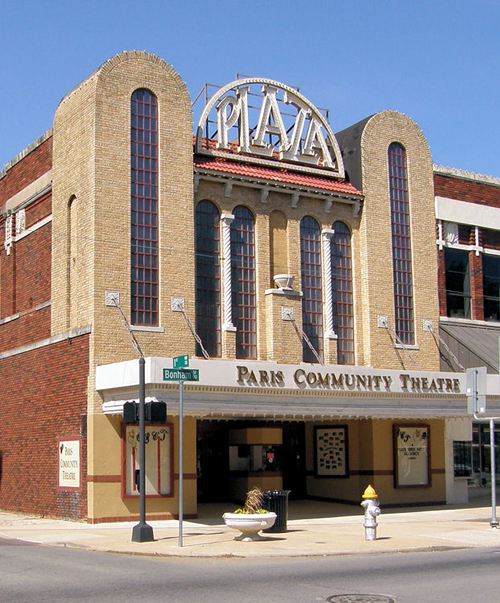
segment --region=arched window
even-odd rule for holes
[[[196,232],[195,247],[196,269],[196,330],[202,341],[203,345],[210,356],[221,357],[221,291],[220,268],[220,215],[216,206],[211,201],[201,201],[196,208]],[[197,345],[197,355],[201,355],[201,348]]]
[[[395,328],[396,336],[402,344],[414,345],[414,326],[413,303],[412,274],[411,241],[408,184],[405,147],[398,143],[393,143],[389,146],[388,155],[392,237],[393,271],[395,315]]]
[[[149,90],[139,89],[132,94],[131,103],[131,321],[133,325],[157,326],[159,314],[158,275],[158,126],[156,97]]]
[[[354,352],[354,326],[353,303],[352,268],[351,233],[347,225],[342,222],[335,222],[333,226],[334,234],[331,240],[332,293],[333,323],[334,330],[337,335],[337,363],[353,365],[355,361]]]
[[[246,207],[238,206],[233,210],[234,218],[231,224],[232,306],[234,324],[236,328],[236,358],[257,358],[257,335],[255,267],[255,244],[254,221],[253,215]]]
[[[301,221],[300,228],[301,268],[302,292],[302,316],[303,330],[321,358],[323,351],[323,322],[321,264],[321,254],[320,227],[316,220],[306,215]],[[318,362],[307,343],[303,341],[303,361],[308,362]]]
[[[78,234],[79,230],[78,225],[78,206],[76,196],[72,195],[69,200],[67,208],[67,327],[69,328],[75,324],[74,320],[76,309],[75,300],[76,302],[78,278],[81,268],[79,265],[79,248]]]

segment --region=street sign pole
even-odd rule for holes
[[[178,546],[183,547],[183,388],[184,382],[180,380],[179,385],[179,450],[178,454],[179,460],[179,499],[178,503],[179,525]]]
[[[199,369],[189,369],[189,356],[186,354],[173,358],[173,368],[163,368],[163,381],[175,381],[179,383],[179,415],[178,424],[179,428],[178,443],[178,520],[179,525],[178,542],[179,547],[183,547],[183,413],[184,381],[199,381]]]
[[[490,524],[491,528],[498,528],[499,524],[496,515],[496,481],[495,436],[495,422],[494,418],[490,418],[490,454],[491,476],[491,496],[492,514]]]
[[[487,371],[486,367],[466,368],[466,389],[468,410],[468,414],[473,416],[474,419],[479,422],[489,422],[490,438],[490,453],[491,497],[491,507],[492,505],[490,526],[497,529],[499,525],[496,514],[496,462],[495,439],[495,417],[490,417],[478,416],[484,414],[486,410],[487,378]]]

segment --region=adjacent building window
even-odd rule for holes
[[[352,273],[351,234],[347,225],[342,222],[335,222],[333,226],[334,233],[331,243],[332,291],[333,325],[337,338],[337,363],[353,365],[355,361],[354,354],[354,326],[353,303]]]
[[[196,233],[195,246],[196,268],[196,330],[202,341],[203,345],[210,356],[221,357],[221,290],[220,267],[220,213],[216,206],[210,201],[201,201],[196,208]],[[202,354],[199,344],[197,344],[197,356]]]
[[[239,206],[233,210],[234,218],[231,224],[231,272],[232,294],[232,305],[233,321],[236,328],[236,358],[257,358],[257,334],[255,264],[255,243],[254,220],[252,213],[245,207]]]
[[[411,252],[411,241],[408,184],[406,160],[406,153],[404,147],[398,143],[392,143],[388,151],[389,181],[391,212],[394,294],[395,314],[395,333],[401,343],[410,345],[414,343],[414,327]]]
[[[159,274],[158,267],[158,125],[156,97],[149,90],[139,89],[132,94],[131,103],[131,321],[133,325],[158,326],[158,278]]]
[[[457,249],[447,248],[444,250],[445,264],[445,275],[447,316],[451,317],[466,318],[471,318],[471,296],[469,266],[469,252]]]
[[[500,321],[500,257],[491,255],[482,255],[483,269],[484,320],[488,321]]]
[[[302,292],[302,324],[304,332],[320,357],[323,352],[323,319],[321,265],[320,228],[316,220],[306,215],[301,221],[300,228],[301,268]],[[303,345],[303,361],[308,362],[318,362],[312,351],[304,340]]]

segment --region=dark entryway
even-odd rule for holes
[[[281,459],[281,468],[283,475],[283,489],[290,490],[289,498],[296,499],[301,499],[306,498],[305,454],[305,427],[303,422],[285,422],[282,424],[283,432],[283,443]]]
[[[283,443],[276,451],[276,460],[283,477],[283,489],[290,490],[290,498],[299,499],[306,498],[305,454],[305,427],[303,422],[235,421],[198,420],[197,425],[197,476],[198,502],[202,503],[227,501],[229,497],[229,444],[228,431],[248,427],[281,427],[283,431]]]
[[[222,502],[228,500],[228,456],[227,423],[222,421],[197,421],[197,485],[199,502]]]

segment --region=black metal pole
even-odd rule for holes
[[[153,530],[151,526],[146,523],[146,497],[145,486],[146,486],[145,473],[146,464],[145,459],[145,359],[142,355],[139,359],[139,453],[140,475],[139,485],[140,505],[140,522],[133,527],[132,538],[132,542],[149,542],[154,540]]]

